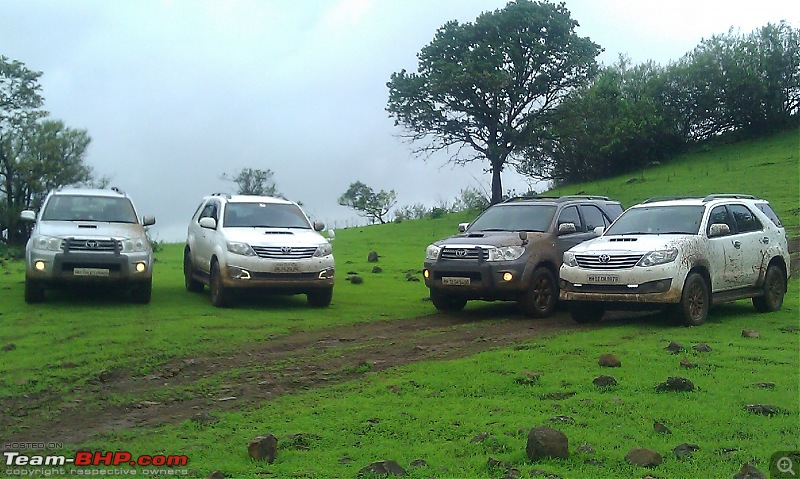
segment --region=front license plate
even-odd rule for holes
[[[470,278],[466,277],[442,277],[442,284],[447,285],[465,286],[470,285]]]
[[[109,269],[101,268],[74,268],[72,273],[76,276],[88,276],[105,277],[109,276]]]
[[[588,283],[593,283],[610,284],[619,282],[619,277],[615,275],[588,275]]]
[[[284,264],[280,264],[273,267],[273,272],[278,273],[296,273],[300,271],[296,263],[286,263]]]

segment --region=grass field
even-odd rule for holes
[[[189,421],[176,426],[115,432],[82,447],[104,450],[129,450],[138,454],[188,454],[192,477],[204,477],[217,468],[232,477],[355,477],[359,469],[376,460],[396,460],[415,478],[504,477],[506,467],[490,466],[490,457],[532,476],[539,470],[565,477],[643,477],[649,472],[626,464],[622,457],[633,447],[650,447],[664,455],[664,463],[651,472],[655,477],[730,477],[747,461],[766,471],[773,451],[800,449],[800,357],[798,281],[794,279],[781,312],[760,316],[746,300],[714,309],[707,325],[697,328],[675,327],[656,315],[608,322],[590,330],[566,333],[454,361],[423,363],[372,374],[365,365],[365,380],[279,397],[257,408],[222,414],[214,425]],[[74,401],[125,402],[127,398],[97,395],[97,377],[125,371],[140,376],[176,359],[233,352],[295,332],[381,320],[406,318],[435,313],[423,283],[407,280],[419,275],[426,244],[453,233],[459,222],[473,219],[467,214],[337,231],[334,247],[337,263],[337,284],[330,309],[309,309],[301,297],[247,301],[232,309],[211,308],[207,292],[192,295],[183,289],[180,245],[166,245],[158,252],[152,304],[132,306],[116,295],[49,294],[45,304],[30,307],[22,301],[24,266],[8,260],[0,268],[0,405],[51,396],[60,402],[35,410],[35,416],[58,417],[61,405]],[[745,192],[769,199],[794,238],[800,234],[800,163],[797,130],[767,139],[719,146],[689,154],[673,163],[652,167],[641,174],[562,188],[553,194],[606,194],[629,206],[650,196]],[[571,459],[529,463],[524,452],[528,428],[547,424],[569,435]],[[279,437],[279,458],[271,465],[250,461],[245,446],[249,438],[268,432]],[[688,393],[656,393],[654,387],[671,375],[691,378],[698,390]],[[0,439],[24,432],[32,419],[22,415],[0,432]],[[677,460],[670,451],[683,442],[700,446],[690,459]],[[764,417],[744,410],[752,402],[779,407],[779,414]],[[602,353],[616,353],[623,367],[609,370],[596,365]],[[608,389],[596,389],[591,379],[602,374],[614,375],[619,385]],[[533,385],[517,382],[523,371],[538,371],[542,378]],[[677,356],[663,350],[669,341],[681,342],[688,350]],[[366,255],[377,250],[383,272],[374,274]],[[663,422],[673,431],[669,436],[654,432],[652,421]],[[343,281],[353,271],[366,279],[359,286]],[[696,353],[690,347],[703,341],[714,349],[708,353]],[[759,330],[761,339],[741,338],[745,327]],[[490,306],[470,303],[465,318]],[[684,356],[699,365],[689,370],[677,365]],[[578,452],[580,444],[590,445],[594,452]],[[755,383],[775,383],[772,389],[759,388]],[[416,458],[428,465],[409,466]]]

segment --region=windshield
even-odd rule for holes
[[[544,232],[548,230],[557,207],[551,205],[509,204],[507,205],[497,205],[487,210],[469,226],[467,232],[473,233],[483,231],[523,231]]]
[[[232,202],[227,204],[223,221],[223,227],[258,227],[311,229],[309,222],[299,207],[293,204],[253,203],[240,203]]]
[[[623,213],[603,235],[650,234],[698,234],[705,206],[691,206],[681,205],[679,206],[652,206],[637,208],[632,208]]]
[[[89,221],[136,224],[138,220],[134,209],[129,199],[122,197],[114,197],[71,195],[53,195],[47,203],[42,214],[42,221]]]

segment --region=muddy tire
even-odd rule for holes
[[[752,302],[755,309],[759,312],[775,312],[781,309],[787,286],[785,276],[781,268],[772,263],[767,270],[763,287],[763,296],[752,297]]]
[[[223,286],[220,268],[218,262],[214,260],[211,266],[209,285],[210,295],[212,305],[216,307],[228,307],[231,303],[231,292]]]
[[[313,307],[320,308],[328,307],[332,301],[333,289],[334,288],[322,289],[311,291],[306,294],[308,304]]]
[[[581,324],[595,323],[600,322],[606,310],[598,304],[586,302],[574,301],[570,301],[568,304],[568,308],[570,315],[575,322]]]
[[[134,285],[131,289],[131,299],[134,303],[143,304],[147,304],[151,302],[152,288],[152,281],[149,281]]]
[[[36,280],[26,278],[25,283],[24,298],[25,302],[31,304],[40,303],[44,301],[45,295],[45,289],[41,282]]]
[[[184,253],[183,266],[185,285],[186,290],[193,292],[199,292],[203,290],[203,283],[193,278],[194,268],[192,264],[191,255],[190,250],[187,248]]]
[[[431,291],[430,296],[432,303],[437,310],[447,312],[454,312],[461,311],[466,306],[467,300],[463,298],[449,296]]]
[[[697,273],[689,273],[684,284],[681,301],[675,310],[677,318],[687,326],[698,326],[703,324],[706,320],[708,315],[710,304],[710,296],[709,287],[703,276]]]
[[[538,318],[542,318],[548,316],[553,312],[557,305],[559,292],[557,283],[555,277],[547,268],[540,267],[533,271],[529,288],[518,301],[518,305],[521,311],[526,315]]]

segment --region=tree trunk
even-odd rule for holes
[[[503,167],[503,160],[499,161],[491,161],[492,167],[491,169],[492,173],[491,196],[491,205],[499,203],[503,201],[503,194],[502,189],[501,174]]]

